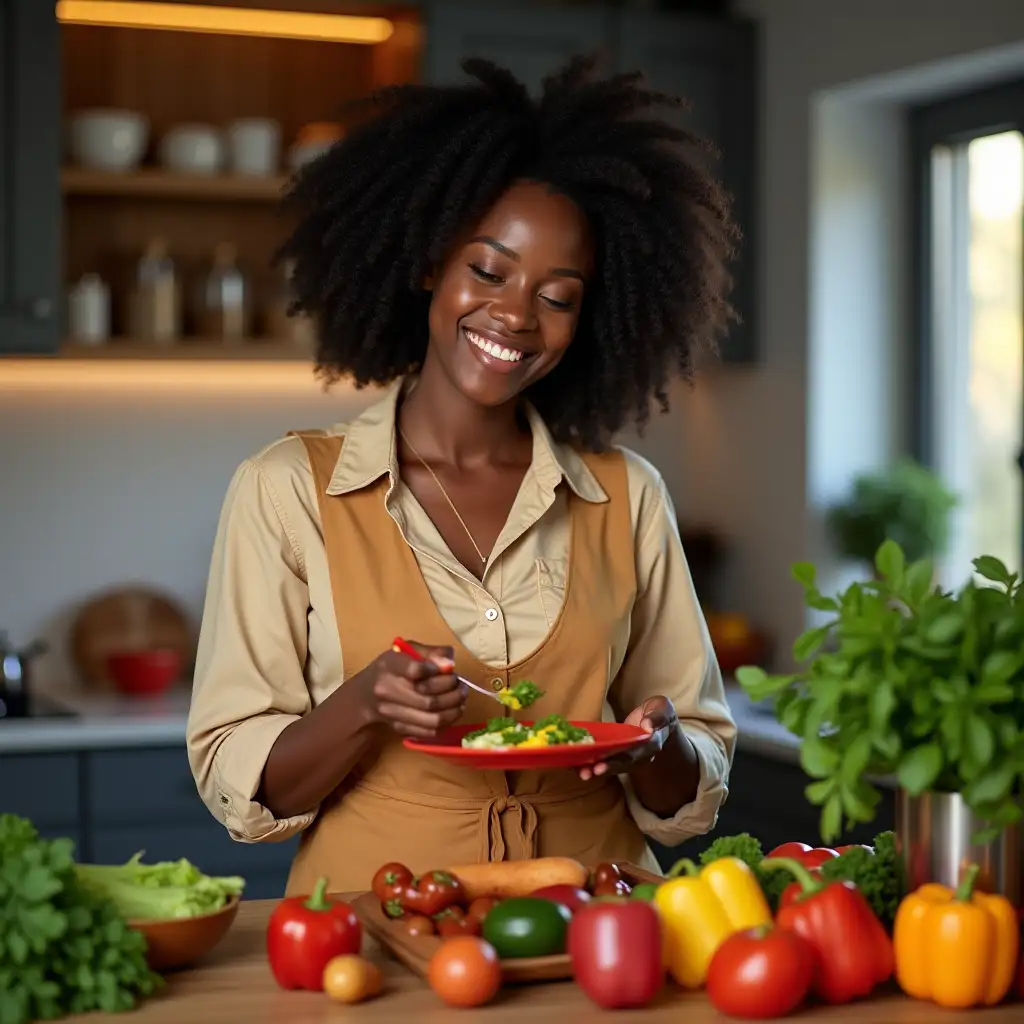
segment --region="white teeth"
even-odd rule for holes
[[[525,353],[521,351],[500,346],[466,329],[465,334],[468,340],[477,347],[493,357],[509,362],[517,362],[523,359]]]

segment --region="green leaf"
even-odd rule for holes
[[[831,778],[819,780],[809,784],[805,788],[804,792],[807,799],[813,805],[819,806],[830,797],[837,787],[836,779]]]
[[[880,733],[888,728],[889,722],[897,703],[893,685],[888,679],[881,679],[872,691],[869,697],[869,715],[872,730],[876,733]]]
[[[981,672],[981,679],[983,686],[991,685],[996,686],[1007,683],[1020,669],[1024,664],[1024,660],[1018,652],[1006,650],[995,650],[983,660]]]
[[[905,559],[903,551],[898,544],[891,539],[887,539],[879,547],[875,556],[875,566],[880,575],[887,580],[894,586],[898,586],[902,584],[905,567]]]
[[[964,790],[963,797],[971,807],[986,803],[993,803],[1003,800],[1008,794],[1014,779],[1014,774],[1013,766],[1007,761],[990,768],[971,781]]]
[[[964,736],[966,748],[971,757],[979,766],[987,764],[993,756],[995,747],[995,737],[991,728],[986,720],[976,713],[972,713],[966,718]]]
[[[978,574],[989,581],[1002,584],[1008,587],[1015,581],[1016,575],[1011,573],[1001,560],[993,556],[983,555],[973,560],[974,569]]]
[[[932,644],[948,644],[953,642],[963,631],[965,623],[963,615],[958,612],[948,612],[939,617],[927,627],[924,634],[926,641]]]
[[[755,666],[742,666],[737,669],[735,673],[735,679],[745,691],[750,687],[760,685],[767,677],[767,673],[763,668]]]
[[[926,743],[907,752],[899,766],[898,777],[899,784],[912,795],[919,795],[927,790],[937,779],[943,767],[943,752],[936,743]]]
[[[844,784],[851,787],[856,784],[868,766],[873,744],[873,738],[870,732],[865,731],[860,733],[850,742],[842,756],[841,777]]]
[[[793,563],[790,570],[794,580],[806,588],[814,588],[816,581],[816,570],[814,564],[804,561]]]
[[[836,751],[819,736],[813,735],[802,742],[800,755],[801,765],[808,775],[815,778],[822,778],[837,770],[839,763],[839,757]]]
[[[821,839],[828,844],[841,834],[843,804],[841,794],[835,791],[826,801],[822,808],[820,823]]]
[[[793,644],[793,656],[798,661],[805,661],[812,657],[828,637],[831,626],[824,626],[805,631]]]
[[[852,785],[843,787],[842,792],[844,810],[850,821],[866,823],[874,819],[877,805],[882,797],[875,787],[862,778]]]
[[[928,558],[913,562],[907,569],[904,584],[905,594],[909,604],[913,606],[920,604],[932,589],[934,576],[934,565]]]

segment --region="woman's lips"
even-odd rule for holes
[[[462,332],[474,354],[489,368],[498,372],[510,373],[533,355],[522,350],[494,340],[469,328],[463,327]]]

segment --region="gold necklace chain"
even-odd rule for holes
[[[398,427],[399,434],[406,445],[414,456],[427,471],[434,481],[437,487],[447,502],[466,534],[480,559],[482,565],[486,565],[487,560],[477,544],[473,536],[454,503],[443,486],[438,477],[412,444],[402,429]]]

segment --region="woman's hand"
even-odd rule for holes
[[[582,779],[586,780],[608,774],[621,774],[629,772],[638,766],[649,763],[659,753],[679,721],[670,698],[659,695],[649,698],[626,717],[625,724],[637,725],[650,734],[645,743],[597,764],[581,768],[578,773]]]
[[[433,738],[443,729],[455,723],[461,716],[467,696],[465,687],[454,676],[454,653],[452,647],[433,647],[414,642],[409,643],[429,660],[420,662],[407,655],[390,650],[383,653],[358,675],[363,713],[368,724],[385,726],[400,735],[421,738]]]

